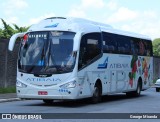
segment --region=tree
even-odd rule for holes
[[[3,31],[0,27],[0,38],[3,37],[4,37],[3,32]]]
[[[1,20],[3,25],[3,29],[0,29],[0,38],[5,38],[6,39],[10,38],[13,34],[21,32],[26,32],[28,30],[30,26],[26,27],[19,27],[18,25],[14,24],[13,25],[14,28],[13,28],[2,19]]]
[[[21,32],[26,32],[28,30],[30,26],[28,27],[19,27],[18,25],[14,24],[13,25],[16,30],[15,29],[16,33]]]
[[[4,27],[3,34],[4,37],[2,38],[10,38],[15,32],[13,28],[2,19],[1,20],[2,22]]]
[[[154,56],[160,56],[160,38],[156,38],[158,39],[153,40],[152,45],[153,43],[153,52]]]

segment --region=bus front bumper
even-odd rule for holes
[[[76,93],[70,90],[61,90],[63,89],[55,90],[54,89],[50,90],[46,89],[48,90],[42,89],[38,90],[30,89],[24,90],[26,89],[17,89],[17,97],[23,99],[38,99],[36,100],[41,99],[47,99],[60,100],[75,99],[76,99],[79,97],[75,94]]]

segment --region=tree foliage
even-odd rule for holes
[[[21,32],[26,32],[29,28],[31,26],[27,27],[19,27],[18,25],[14,24],[13,25],[15,29],[15,31],[16,33]]]
[[[2,22],[4,27],[3,32],[3,38],[11,38],[9,37],[15,33],[13,28],[9,25],[2,19],[1,20]]]
[[[0,38],[3,37],[3,31],[0,27]]]
[[[12,28],[9,24],[8,24],[2,19],[1,19],[3,26],[2,30],[0,27],[0,38],[6,39],[10,38],[13,34],[20,32],[25,32],[30,28],[28,27],[19,27],[19,26],[15,24],[14,23]]]
[[[152,45],[153,43],[153,52],[154,56],[160,56],[160,38],[156,38],[158,39],[153,40]]]

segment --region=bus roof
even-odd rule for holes
[[[115,29],[111,26],[110,25],[97,22],[96,22],[89,20],[80,18],[66,17],[68,18],[62,17],[50,17],[52,18],[47,18],[41,21],[37,24],[31,26],[28,31],[44,31],[48,30],[53,31],[51,30],[64,31],[82,32],[86,33],[91,32],[98,32],[102,31],[116,34],[128,36],[139,38],[147,39],[148,40],[152,40],[149,37],[144,35],[131,32]]]

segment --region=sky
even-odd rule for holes
[[[20,26],[29,26],[38,22],[43,19],[50,17],[58,16],[59,17],[74,17],[85,18],[91,20],[108,24],[117,29],[129,31],[146,35],[148,35],[152,40],[156,38],[160,38],[160,0],[0,0],[0,18],[3,18],[7,23],[11,25],[14,23]],[[1,21],[0,23],[0,27],[3,28]]]

